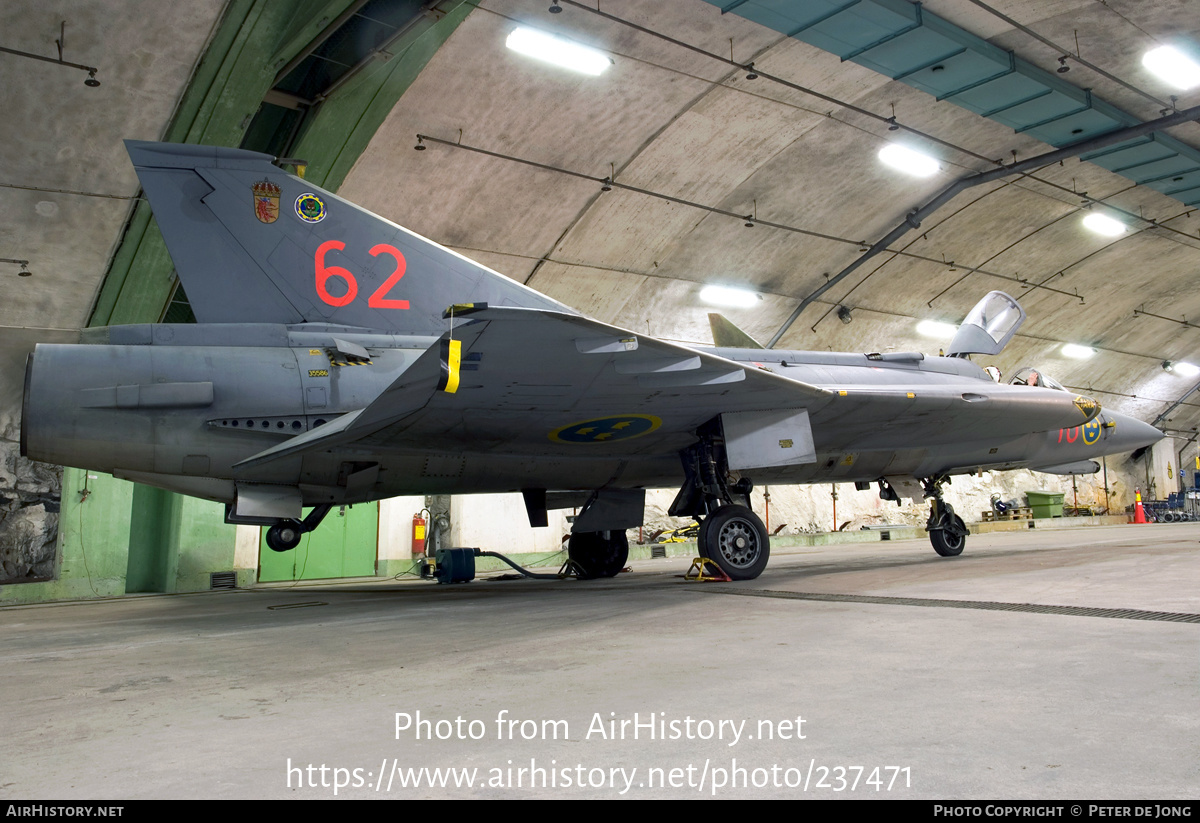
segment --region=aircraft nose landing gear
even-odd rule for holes
[[[769,539],[766,528],[759,517],[748,507],[733,504],[720,506],[702,522],[699,538],[699,554],[714,561],[733,580],[752,579],[758,577],[765,568],[769,559]]]
[[[668,512],[672,516],[691,516],[699,522],[698,554],[713,560],[731,580],[747,580],[757,578],[767,566],[770,553],[769,535],[763,522],[750,508],[750,493],[754,484],[746,477],[730,483],[723,453],[712,433],[702,431],[700,442],[682,451],[681,456],[685,473],[685,482]]]
[[[944,557],[959,556],[965,547],[966,538],[970,533],[961,517],[956,515],[951,505],[943,500],[941,486],[943,482],[949,482],[949,477],[943,475],[922,480],[925,496],[931,499],[930,515],[926,526],[932,546],[937,554]]]

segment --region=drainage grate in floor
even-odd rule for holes
[[[1150,611],[1143,610],[1011,603],[987,601],[971,601],[837,594],[790,592],[767,590],[736,589],[706,586],[692,589],[710,593],[779,599],[909,606],[1019,612],[1136,620],[1146,620],[1183,623],[1200,623],[1200,614]]]
[[[323,601],[310,601],[306,602],[282,604],[267,607],[268,610],[284,610],[300,608],[313,607],[328,605],[328,603]]]

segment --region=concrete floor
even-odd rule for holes
[[[0,758],[0,798],[300,798],[341,797],[699,797],[770,797],[1025,798],[1195,798],[1198,781],[1198,623],[991,610],[988,601],[1200,613],[1200,524],[1164,524],[973,536],[960,559],[938,559],[924,540],[804,549],[776,556],[760,580],[736,584],[692,584],[678,579],[688,564],[678,559],[639,561],[632,572],[604,582],[481,581],[447,588],[420,582],[369,582],[0,609],[0,698],[5,742]],[[474,787],[400,787],[408,769],[476,769]],[[677,739],[601,736],[595,720],[634,720],[635,713]],[[795,598],[796,593],[916,598],[912,604]],[[434,723],[397,732],[396,712]],[[970,609],[939,606],[929,599],[980,601]],[[567,722],[556,741],[547,720]]]

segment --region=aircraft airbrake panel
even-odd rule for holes
[[[737,470],[812,463],[816,462],[816,454],[807,410],[786,409],[780,410],[722,413],[721,418],[729,469]]]

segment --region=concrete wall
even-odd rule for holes
[[[903,501],[903,505],[879,499],[876,486],[866,491],[856,491],[852,483],[805,486],[776,486],[754,489],[753,508],[766,522],[771,532],[784,525],[783,534],[827,532],[837,529],[857,530],[865,526],[888,524],[923,526],[928,516],[928,503]],[[985,472],[980,476],[957,476],[944,489],[945,498],[967,522],[980,520],[984,511],[990,510],[991,495],[998,492],[1003,500],[1016,499],[1021,506],[1026,505],[1025,493],[1031,490],[1064,493],[1064,504],[1070,506],[1076,498],[1080,507],[1088,506],[1099,512],[1106,507],[1103,473],[1076,478],[1077,492],[1072,492],[1072,478],[1021,470],[1009,472]],[[1133,493],[1141,463],[1132,464],[1123,456],[1108,457],[1109,511],[1123,513],[1125,505],[1133,503]],[[661,490],[648,493],[645,531],[647,535],[658,529],[686,525],[690,519],[667,517],[666,511],[674,497],[674,490]],[[837,493],[835,526],[832,493],[835,488]],[[765,494],[770,491],[769,517]]]

